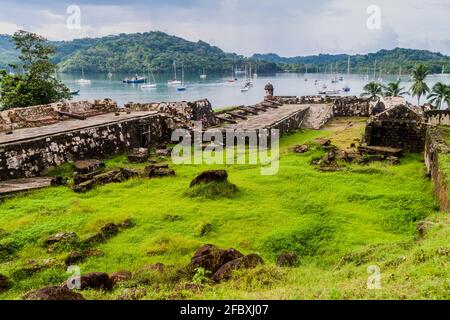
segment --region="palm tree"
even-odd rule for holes
[[[450,108],[450,86],[445,84],[441,82],[437,82],[432,88],[432,92],[427,96],[427,99],[429,99],[430,103],[434,105],[436,109],[441,109],[442,106],[445,101]]]
[[[384,86],[384,95],[387,96],[397,97],[409,94],[407,91],[403,91],[406,89],[404,87],[400,87],[400,81],[395,81],[397,82],[392,82],[390,83],[386,86]]]
[[[425,79],[429,73],[428,69],[425,65],[421,64],[415,66],[412,72],[412,76],[413,84],[410,89],[411,92],[413,96],[417,96],[418,98],[418,103],[420,106],[420,100],[421,96],[426,94],[426,93],[430,91],[429,86],[425,83]]]
[[[364,90],[361,96],[365,97],[369,97],[370,100],[374,100],[377,96],[378,97],[382,95],[382,90],[383,88],[381,84],[373,81],[366,84],[363,89]]]

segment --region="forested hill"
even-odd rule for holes
[[[337,65],[339,72],[346,72],[348,55],[344,54],[333,55],[327,54],[299,57],[285,58],[275,54],[256,54],[249,58],[233,53],[225,53],[219,48],[202,41],[193,42],[161,32],[148,32],[144,33],[123,34],[98,38],[87,38],[70,41],[62,41],[52,42],[56,49],[57,53],[53,60],[59,64],[59,72],[79,72],[83,65],[85,72],[137,72],[141,73],[149,67],[155,72],[173,72],[173,62],[177,61],[178,69],[183,62],[186,72],[201,72],[204,68],[207,73],[218,72],[231,75],[233,67],[244,69],[245,65],[252,64],[254,69],[256,63],[259,73],[287,71],[288,72],[304,72],[306,64],[309,72],[329,72],[332,64],[334,73]],[[381,50],[375,53],[351,56],[351,72],[373,72],[376,60],[377,72],[397,74],[402,66],[402,73],[408,73],[416,63],[424,63],[429,66],[433,73],[440,73],[444,64],[446,72],[450,72],[450,57],[424,50],[418,50],[397,48],[392,50]],[[0,35],[0,68],[8,69],[8,65],[17,61],[17,54],[11,41],[11,36]]]
[[[233,53],[225,53],[219,48],[202,41],[194,42],[160,32],[148,32],[144,33],[123,34],[98,38],[87,38],[70,41],[62,41],[52,42],[56,48],[57,54],[53,59],[59,66],[59,72],[79,72],[82,66],[86,72],[140,72],[146,71],[149,67],[155,72],[173,72],[173,62],[176,61],[179,69],[183,63],[186,72],[200,72],[204,69],[209,72],[232,73],[232,68],[243,68],[252,61],[244,57]],[[9,36],[3,36],[0,40],[0,56],[10,57],[15,51],[9,43]],[[279,67],[274,63],[258,61],[258,70],[262,72],[271,72],[280,71]],[[0,67],[5,66],[12,61],[8,59],[0,59]]]
[[[416,63],[423,63],[428,66],[433,73],[441,73],[443,65],[446,72],[450,72],[450,57],[439,53],[435,53],[425,50],[421,50],[396,48],[392,50],[381,50],[375,53],[352,55],[350,56],[351,72],[355,72],[366,73],[368,68],[372,73],[376,63],[377,73],[380,69],[384,73],[391,73],[395,74],[399,72],[401,67],[404,73],[409,72]],[[339,72],[346,72],[349,55],[345,54],[329,55],[331,54],[323,54],[308,56],[302,56],[285,58],[273,53],[267,54],[256,54],[251,57],[255,60],[271,62],[283,65],[283,70],[288,71],[305,72],[305,66],[308,66],[308,72],[330,72],[332,64],[335,71],[337,65]]]

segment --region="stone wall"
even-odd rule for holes
[[[105,99],[103,100],[84,101],[72,102],[61,102],[45,105],[41,105],[24,108],[19,108],[7,110],[0,112],[0,132],[14,130],[24,128],[40,127],[69,119],[69,117],[58,114],[57,111],[67,112],[87,117],[117,111],[117,104],[110,99]]]
[[[91,158],[102,159],[112,155],[127,151],[132,148],[153,145],[166,141],[170,134],[163,116],[156,114],[140,117],[77,130],[58,133],[53,135],[6,144],[0,145],[0,180],[37,176],[42,174],[45,169],[60,165],[67,161]]]
[[[133,111],[157,111],[160,113],[168,116],[169,127],[173,128],[188,126],[192,124],[192,121],[202,121],[205,127],[213,126],[218,124],[218,120],[216,119],[210,102],[206,99],[192,102],[188,102],[184,101],[180,102],[161,102],[139,103],[134,103],[132,102],[125,104],[124,108]]]
[[[334,99],[333,104],[333,112],[334,116],[339,117],[369,117],[371,114],[371,105],[369,99],[359,98],[355,96],[350,96],[346,97],[341,97],[338,99]]]
[[[400,148],[407,152],[422,152],[424,148],[427,126],[423,117],[412,109],[406,106],[397,106],[372,117],[368,120],[365,132],[364,141],[368,146],[380,146]]]
[[[450,125],[450,110],[431,110],[425,112],[425,116],[427,120],[427,123],[431,125]]]
[[[429,127],[426,134],[425,150],[424,155],[427,171],[434,183],[436,196],[439,201],[441,210],[448,212],[450,207],[449,205],[448,192],[447,177],[441,166],[439,161],[440,155],[450,152],[440,133],[438,128],[434,127]]]

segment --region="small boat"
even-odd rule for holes
[[[339,78],[339,81],[343,81],[344,79],[341,75]]]
[[[244,87],[240,89],[241,92],[245,92],[249,91],[249,88],[248,87]]]
[[[91,84],[91,80],[85,79],[84,76],[84,69],[82,65],[82,78],[76,81],[78,84],[82,85],[86,85]]]
[[[203,72],[200,76],[200,79],[206,79],[207,77],[206,73],[205,75],[205,70],[203,67]]]
[[[333,90],[329,90],[319,91],[319,94],[324,95],[336,95],[341,93],[341,90],[331,89]]]
[[[343,87],[342,91],[345,92],[350,92],[351,88],[350,90],[350,87],[347,85]]]
[[[70,94],[74,96],[75,95],[79,95],[80,90],[75,90],[77,91],[71,91]]]
[[[182,81],[180,82],[180,86],[177,87],[177,91],[185,91],[186,89],[186,87],[184,83],[184,65],[182,62]]]
[[[173,79],[168,81],[167,84],[171,86],[177,85],[181,85],[182,83],[181,81],[177,80],[176,63],[176,61],[173,62],[174,73],[174,77]]]
[[[151,82],[141,85],[142,90],[143,89],[152,88],[156,88],[157,86],[155,79],[155,78],[152,71],[151,72],[150,68],[149,66],[148,71],[149,78],[151,77],[153,81],[153,83],[149,83]]]
[[[134,84],[145,83],[145,77],[141,77],[137,75],[135,77],[131,78],[125,78],[123,81],[123,83],[130,84]]]
[[[337,79],[333,78],[331,81],[331,83],[336,83],[339,81]]]

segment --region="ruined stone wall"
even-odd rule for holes
[[[424,125],[404,122],[387,121],[367,123],[364,140],[369,146],[382,146],[398,148],[402,149],[407,152],[415,153],[424,151],[426,126]]]
[[[157,111],[168,116],[169,126],[173,128],[189,124],[193,121],[203,121],[203,125],[207,127],[217,125],[218,121],[215,117],[211,104],[207,99],[190,102],[183,101],[181,102],[161,102],[139,103],[134,103],[132,102],[125,104],[124,108],[133,111]]]
[[[346,97],[340,97],[339,99],[335,99],[333,103],[333,112],[334,116],[339,117],[369,117],[371,114],[371,107],[369,99],[359,98],[355,96],[350,96]]]
[[[0,132],[14,130],[24,128],[28,128],[44,126],[68,119],[68,117],[58,114],[57,111],[67,112],[88,117],[115,111],[117,110],[117,104],[110,99],[105,99],[103,100],[84,101],[72,102],[61,102],[45,105],[41,105],[24,108],[19,108],[7,110],[0,112]]]
[[[301,126],[309,110],[307,109],[303,109],[305,110],[300,110],[294,114],[279,120],[278,122],[265,129],[278,129],[280,134],[280,137],[286,134],[292,133],[299,129]]]
[[[0,180],[37,176],[42,174],[45,169],[60,165],[67,161],[91,158],[96,158],[100,159],[138,147],[158,144],[166,140],[169,134],[164,117],[153,114],[148,116],[120,121],[73,131],[63,132],[49,136],[0,145]]]
[[[447,178],[445,173],[440,166],[439,159],[441,154],[449,153],[449,149],[442,137],[439,131],[436,127],[429,127],[426,134],[425,150],[424,155],[427,171],[434,183],[435,194],[439,201],[441,210],[448,212],[450,208],[448,196],[448,191]]]
[[[427,123],[431,125],[450,125],[450,110],[431,110],[425,112],[425,116],[427,120]]]

